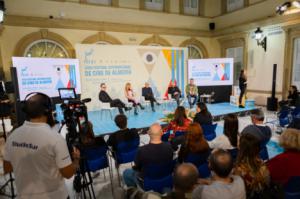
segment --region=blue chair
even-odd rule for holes
[[[167,132],[163,134],[161,138],[162,141],[164,142],[168,142],[169,140],[170,132]]]
[[[202,127],[205,139],[208,141],[209,141],[213,140],[216,136],[216,132],[217,124],[214,124],[210,125],[202,125]]]
[[[262,145],[259,153],[260,158],[264,161],[269,160],[269,156],[266,145],[263,146]]]
[[[238,150],[239,149],[236,148],[228,150],[230,153],[233,161],[235,162],[237,158],[238,152]]]
[[[293,176],[295,177],[291,177],[288,182],[285,186],[284,188],[285,192],[285,199],[300,199],[300,176]]]
[[[210,154],[210,151],[206,152],[208,153],[201,154],[189,153],[187,157],[186,157],[184,161],[187,162],[194,164],[198,169],[199,175],[201,178],[205,178],[210,177],[211,173],[209,168],[208,167],[208,162],[207,160]]]
[[[290,123],[290,109],[285,109],[281,111],[278,113],[279,126],[280,125],[282,127],[284,127]]]
[[[158,164],[148,165],[143,168],[143,177],[144,175],[143,182],[143,188],[146,192],[151,190],[162,194],[172,190],[173,182],[173,177],[172,177],[174,166],[174,161],[163,164]]]
[[[296,107],[296,108],[292,110],[291,114],[293,119],[296,118],[300,118],[300,107]]]
[[[184,131],[176,131],[175,133],[175,137],[183,136],[185,133]]]

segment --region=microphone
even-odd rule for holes
[[[91,98],[87,98],[80,100],[84,103],[86,103],[91,102]]]

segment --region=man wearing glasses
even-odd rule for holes
[[[110,103],[110,106],[113,107],[117,107],[119,111],[120,114],[124,114],[123,107],[125,110],[126,111],[131,110],[131,107],[126,107],[124,103],[119,99],[112,99],[108,94],[106,91],[106,87],[107,88],[105,83],[101,83],[100,85],[99,100],[104,103]]]

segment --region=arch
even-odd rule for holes
[[[184,41],[180,44],[180,47],[186,47],[190,45],[196,46],[201,52],[201,53],[203,56],[203,58],[207,58],[209,57],[208,52],[206,48],[203,43],[198,40],[195,38],[191,38],[189,39],[188,39]]]
[[[152,35],[151,37],[147,38],[140,43],[140,45],[146,45],[144,46],[148,45],[153,44],[158,44],[162,46],[172,46],[167,40],[156,34]]]
[[[22,38],[17,44],[14,51],[14,56],[24,56],[25,51],[29,45],[38,40],[47,39],[47,40],[51,40],[58,43],[59,44],[65,49],[68,55],[68,57],[74,58],[75,56],[75,51],[71,43],[65,39],[65,38],[60,35],[56,33],[51,32],[46,29],[41,29],[40,31],[34,32],[27,35]]]
[[[99,32],[86,38],[82,41],[82,44],[94,44],[100,41],[104,41],[111,44],[116,44],[120,45],[122,44],[120,40],[119,40],[115,37],[108,34],[104,32]]]

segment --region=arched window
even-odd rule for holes
[[[184,41],[180,44],[180,47],[187,47],[188,49],[188,53],[189,57],[187,58],[191,59],[195,59],[208,58],[208,53],[204,45],[200,41],[195,38],[191,38]]]
[[[160,36],[155,34],[156,35],[150,36],[152,37],[147,38],[140,43],[140,45],[149,46],[149,45],[154,46],[171,46],[171,44],[165,39]]]
[[[204,58],[204,57],[200,49],[196,46],[192,44],[188,45],[187,44],[188,51],[189,59],[199,59]]]
[[[82,41],[82,44],[107,44],[114,44],[121,45],[122,43],[115,37],[111,35],[104,32],[99,32],[86,38]]]

